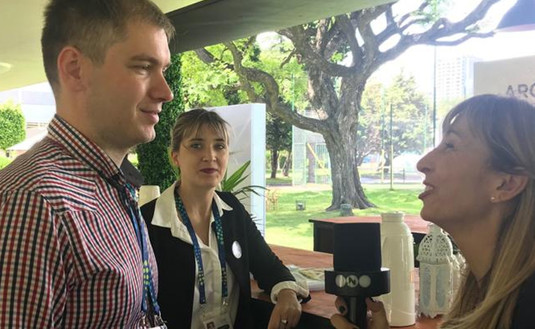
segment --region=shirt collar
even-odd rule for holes
[[[104,178],[112,179],[123,185],[126,183],[124,176],[120,170],[110,157],[96,144],[90,140],[75,128],[68,123],[58,115],[56,114],[48,126],[48,136],[71,154],[76,159],[86,164]]]
[[[179,219],[175,204],[174,192],[177,182],[176,182],[164,191],[156,201],[155,208],[151,224],[161,227],[170,228],[174,237],[176,232],[185,229],[184,224]],[[216,203],[220,217],[223,217],[224,211],[231,211],[234,209],[222,200],[217,193],[214,193],[214,200]],[[213,215],[211,217],[211,222],[215,221]]]

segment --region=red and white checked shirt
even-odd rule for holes
[[[97,146],[57,116],[50,122],[48,136],[0,172],[0,328],[137,328],[142,315],[141,306],[143,295],[143,272],[141,252],[132,223],[116,189],[107,180],[116,182],[120,186],[125,186],[125,178],[113,161]],[[153,253],[149,246],[149,256],[155,279],[157,274]],[[147,237],[145,226],[142,230]]]

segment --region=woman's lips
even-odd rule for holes
[[[205,173],[210,174],[217,172],[217,170],[212,168],[209,168],[205,169],[201,169],[201,172]]]
[[[430,194],[431,194],[434,189],[434,187],[430,185],[425,185],[425,189],[418,197],[423,200],[423,198],[424,198]]]

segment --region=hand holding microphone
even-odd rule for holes
[[[390,327],[386,316],[386,312],[383,303],[379,301],[374,301],[370,298],[366,298],[365,300],[367,307],[367,309],[371,311],[371,318],[367,321],[369,321],[368,329],[389,329]],[[337,329],[352,329],[357,328],[355,324],[350,323],[346,317],[347,315],[347,305],[344,299],[338,296],[335,303],[336,308],[341,312],[336,314],[331,317],[331,324]]]
[[[384,294],[390,292],[390,273],[388,269],[381,267],[381,256],[380,227],[379,223],[341,223],[334,225],[334,271],[325,271],[325,291],[344,298],[346,302],[347,318],[360,329],[367,329],[367,304],[373,301],[366,302],[366,298]]]

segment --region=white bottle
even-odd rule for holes
[[[413,279],[414,264],[413,237],[409,228],[403,220],[404,214],[399,212],[381,214],[382,219],[381,228],[382,266],[390,269],[390,281],[391,293],[380,296],[386,308],[388,318],[391,326],[409,326],[415,324],[416,317],[415,306],[415,289]]]

